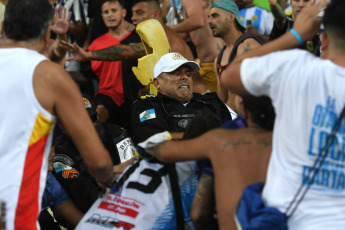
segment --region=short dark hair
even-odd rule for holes
[[[135,0],[132,2],[132,6],[133,6],[141,2],[147,2],[151,7],[156,8],[160,10],[160,8],[159,1],[157,0]]]
[[[216,115],[212,114],[202,114],[190,120],[184,132],[183,139],[185,140],[195,138],[213,129],[220,128],[218,127],[222,124],[220,120]]]
[[[326,7],[325,12],[323,18],[323,23],[326,33],[331,33],[334,37],[334,39],[340,40],[342,44],[339,44],[337,48],[344,50],[345,50],[345,47],[340,47],[345,44],[345,18],[344,14],[345,10],[345,1],[343,0],[332,0],[330,4]]]
[[[4,33],[5,37],[11,39],[19,41],[23,41],[36,40],[40,38],[43,34],[45,30],[52,22],[54,18],[54,11],[53,7],[48,0],[10,0],[6,7],[4,21]]]
[[[124,7],[125,9],[124,1],[122,0],[103,0],[102,3],[102,7],[104,3],[107,2],[119,2],[119,3],[123,9]]]
[[[242,98],[242,102],[245,108],[249,111],[251,118],[251,119],[254,123],[267,130],[273,130],[273,128],[275,117],[275,111],[271,101],[271,99],[266,96],[257,97],[250,95],[244,95],[246,96],[241,96]]]

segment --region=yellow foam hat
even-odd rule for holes
[[[170,52],[170,48],[169,44],[168,39],[163,28],[161,24],[158,20],[154,19],[149,19],[142,22],[137,25],[136,30],[141,39],[145,49],[147,55],[143,57],[138,59],[138,66],[132,68],[133,72],[136,76],[139,81],[144,85],[150,85],[150,94],[157,94],[157,90],[152,81],[154,77],[154,72],[153,72],[155,64],[159,60],[161,56]]]

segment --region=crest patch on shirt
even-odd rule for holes
[[[147,110],[141,113],[140,114],[140,122],[143,122],[147,120],[156,118],[155,109],[149,109],[151,110]]]

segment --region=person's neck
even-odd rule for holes
[[[273,132],[268,130],[267,130],[263,128],[257,124],[255,123],[250,119],[246,119],[247,124],[247,128],[261,132]]]
[[[244,35],[243,34],[240,30],[233,28],[235,29],[230,30],[228,34],[227,35],[223,37],[223,39],[227,47],[232,48],[233,46],[240,36]]]
[[[331,61],[337,65],[338,65],[345,68],[345,55],[344,53],[340,53],[340,51],[330,51],[327,55],[326,57],[322,57]]]
[[[46,45],[42,42],[38,41],[33,42],[23,41],[18,41],[10,39],[4,38],[6,39],[0,40],[0,48],[25,48],[29,49],[34,50],[40,53],[43,53],[45,46]]]
[[[122,23],[116,28],[109,28],[109,31],[108,31],[111,36],[115,38],[120,39],[124,37],[129,31],[124,27],[123,23]]]

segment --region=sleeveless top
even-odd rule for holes
[[[0,176],[0,200],[6,203],[5,219],[6,229],[38,229],[37,219],[40,209],[40,205],[43,192],[45,186],[48,169],[48,158],[50,150],[52,137],[51,132],[54,126],[56,118],[42,107],[39,103],[34,93],[33,84],[33,74],[36,67],[40,62],[46,59],[44,56],[32,50],[21,48],[4,48],[0,50],[0,79],[2,84],[0,84],[0,105],[1,109],[0,116],[0,167],[1,171]]]

